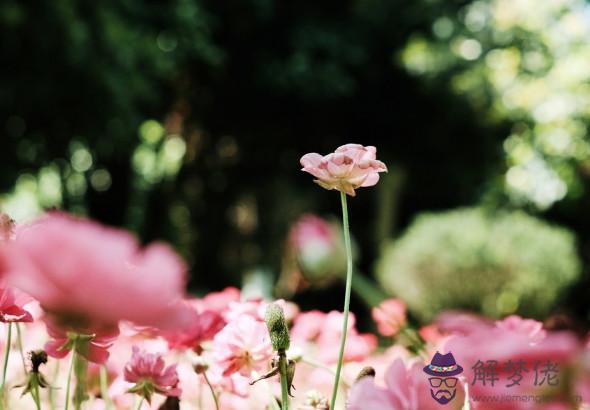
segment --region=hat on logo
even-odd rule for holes
[[[454,376],[459,374],[463,372],[463,368],[457,364],[451,352],[443,355],[438,352],[436,352],[431,361],[431,363],[423,368],[423,371],[428,374],[433,376],[446,377]]]

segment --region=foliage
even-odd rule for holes
[[[378,266],[378,277],[383,286],[406,301],[411,311],[423,320],[428,320],[444,309],[462,308],[482,312],[495,317],[516,312],[542,318],[553,310],[563,291],[580,276],[580,264],[576,252],[574,236],[566,229],[551,225],[520,212],[501,212],[489,213],[479,208],[466,208],[440,213],[427,213],[419,215],[401,238],[385,248]]]

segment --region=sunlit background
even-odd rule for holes
[[[215,1],[211,0],[66,2],[26,2],[6,0],[0,4],[0,165],[0,209],[22,224],[48,209],[60,208],[134,231],[143,241],[159,239],[171,242],[190,264],[192,292],[201,293],[230,285],[245,286],[250,292],[292,297],[305,308],[340,308],[341,283],[303,273],[305,281],[296,281],[287,239],[290,226],[304,214],[313,213],[336,222],[339,214],[339,196],[315,186],[300,169],[299,158],[307,152],[327,153],[347,141],[378,146],[378,155],[391,169],[375,189],[361,191],[349,203],[359,274],[382,291],[405,298],[416,320],[428,320],[443,308],[468,308],[494,317],[516,312],[543,319],[559,318],[574,326],[588,321],[590,242],[590,3],[582,0],[499,0],[459,1],[437,0],[367,0],[306,2],[277,0]],[[362,316],[367,304],[360,291],[352,306]]]

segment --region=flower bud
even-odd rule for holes
[[[375,377],[376,374],[375,369],[369,366],[365,367],[360,371],[355,380],[355,383],[366,377]]]
[[[269,333],[271,339],[271,343],[274,350],[279,352],[282,351],[286,351],[290,345],[290,341],[288,329],[284,315],[283,309],[277,304],[273,303],[268,306],[265,315],[265,320]]]

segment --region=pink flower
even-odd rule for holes
[[[387,168],[383,162],[376,160],[376,148],[372,146],[365,147],[359,144],[347,144],[336,149],[336,151],[325,156],[315,153],[310,153],[306,154],[301,158],[300,162],[303,167],[302,170],[311,174],[317,178],[314,182],[326,189],[330,190],[335,189],[352,196],[355,196],[355,189],[362,187],[369,187],[375,185],[379,179],[379,172],[387,172]]]
[[[222,329],[226,323],[220,313],[208,310],[199,313],[195,308],[191,312],[191,318],[188,325],[169,332],[165,332],[163,335],[168,342],[170,348],[186,348],[191,349],[200,354],[202,350],[201,344],[205,341],[212,340],[216,333]]]
[[[237,372],[246,377],[250,377],[252,371],[259,371],[265,369],[268,365],[273,354],[266,326],[263,322],[259,321],[248,315],[243,315],[228,323],[215,337],[213,343],[213,350],[215,359],[223,370],[223,376],[228,376]]]
[[[45,310],[63,316],[82,316],[89,321],[114,325],[120,320],[128,320],[141,325],[177,325],[183,318],[184,308],[179,304],[184,294],[185,276],[185,266],[181,259],[165,244],[153,244],[144,249],[140,248],[134,237],[124,231],[105,227],[97,223],[58,213],[52,213],[42,218],[32,225],[18,228],[15,240],[0,245],[0,273],[5,273],[11,283],[37,299]]]
[[[79,327],[61,326],[53,318],[45,317],[44,319],[49,336],[53,339],[45,344],[45,349],[48,355],[57,358],[64,358],[75,347],[76,351],[91,362],[102,364],[106,362],[109,356],[108,350],[116,339],[119,334],[119,330],[117,326],[87,327]]]
[[[342,326],[343,314],[337,311],[333,311],[327,314],[319,311],[312,311],[300,314],[296,319],[293,328],[290,333],[293,341],[300,343],[312,342],[318,350],[317,356],[321,358],[324,363],[336,363],[338,360],[338,349],[333,347],[338,346],[342,332]],[[351,313],[349,317],[347,339],[344,354],[344,362],[363,361],[377,348],[377,338],[371,334],[360,334],[355,327],[356,317]]]
[[[394,336],[406,325],[406,307],[403,301],[396,299],[389,299],[384,301],[378,306],[372,309],[372,316],[376,323],[380,334],[384,336]]]
[[[126,381],[135,384],[128,392],[140,394],[150,403],[152,393],[155,392],[167,396],[179,396],[182,392],[177,386],[179,381],[177,372],[176,365],[165,367],[165,363],[161,355],[141,352],[137,346],[132,346],[132,358],[126,365],[124,369],[124,377]]]
[[[422,370],[424,363],[416,362],[407,367],[401,359],[396,359],[386,372],[385,377],[386,387],[381,387],[376,385],[372,377],[366,377],[362,379],[353,386],[350,392],[347,409],[352,410],[408,410],[461,409],[464,402],[464,394],[463,387],[460,381],[456,385],[456,395],[452,401],[444,405],[438,404],[431,396],[428,377]]]
[[[5,287],[0,289],[0,322],[8,323],[9,322],[32,322],[33,320],[32,314],[23,308],[26,304],[32,301],[33,299],[16,289]]]

